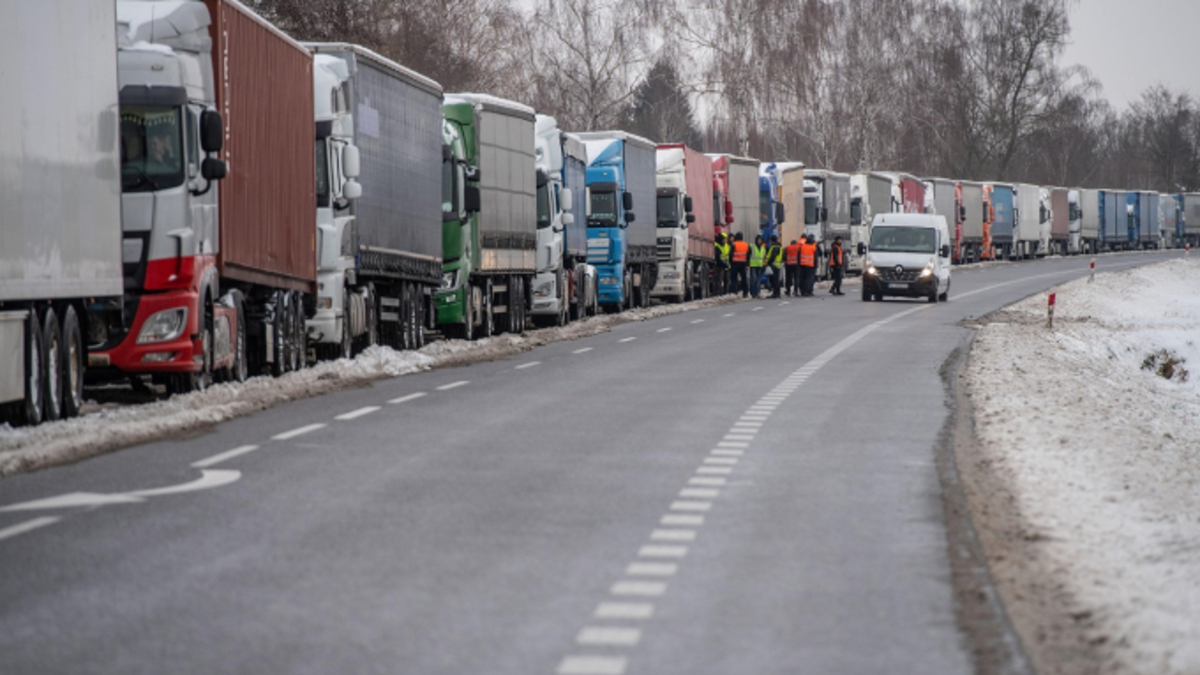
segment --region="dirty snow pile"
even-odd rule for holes
[[[1027,555],[1045,576],[1042,613],[1063,605],[1096,668],[1086,672],[1147,673],[1200,673],[1200,261],[1179,260],[1080,280],[1058,287],[1054,328],[1046,327],[1047,292],[1035,295],[987,318],[975,338],[965,379],[975,416],[980,466],[1005,488],[1008,509],[1019,522],[1009,550],[988,557],[1004,569],[1004,555]],[[1040,642],[1047,642],[1046,623],[1029,635],[1014,621],[1036,664]]]
[[[601,315],[559,327],[530,331],[522,335],[502,335],[473,342],[453,340],[432,343],[418,351],[400,352],[381,346],[370,347],[353,359],[319,363],[310,368],[276,378],[261,376],[239,383],[219,384],[203,391],[136,405],[88,405],[81,417],[31,428],[13,428],[0,423],[0,476],[34,470],[172,436],[266,409],[290,401],[439,367],[463,365],[507,357],[552,342],[577,339],[606,332],[615,325],[736,302],[738,298],[727,296],[686,303],[654,306],[613,315]]]

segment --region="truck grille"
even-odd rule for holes
[[[657,256],[659,261],[666,261],[671,259],[672,251],[672,246],[673,240],[668,237],[657,238]]]
[[[880,280],[888,282],[909,282],[916,281],[919,277],[921,269],[903,269],[899,272],[894,268],[882,268],[878,269],[878,276]]]

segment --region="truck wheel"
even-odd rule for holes
[[[44,368],[42,381],[44,390],[43,401],[43,420],[48,421],[61,420],[63,409],[63,384],[62,339],[57,315],[53,308],[48,308],[43,316],[42,325],[43,358]]]
[[[231,380],[240,383],[245,382],[248,377],[247,330],[245,315],[245,301],[241,292],[236,290],[231,293],[235,308],[237,324],[234,339],[235,358],[230,375]]]
[[[285,294],[277,291],[274,295],[274,307],[272,328],[273,360],[270,366],[270,372],[272,376],[277,377],[281,376],[286,372],[287,350],[287,331],[288,327],[287,310],[285,303]]]
[[[82,340],[82,333],[77,313],[73,306],[67,306],[62,325],[62,351],[61,362],[63,366],[63,415],[68,418],[78,416],[84,404],[83,391],[85,349]]]
[[[414,349],[420,349],[424,347],[426,343],[426,311],[424,301],[424,295],[420,286],[413,284],[414,321]]]
[[[298,371],[305,369],[308,365],[306,319],[303,296],[300,292],[294,292],[292,305],[293,309],[293,324],[294,328],[293,335],[293,352],[292,371]]]
[[[475,312],[479,304],[477,301],[478,291],[476,287],[468,285],[466,288],[466,304],[463,323],[461,327],[462,335],[455,336],[468,341],[475,340],[475,331],[474,318]]]
[[[25,350],[25,398],[19,405],[22,421],[29,426],[40,424],[43,420],[44,396],[43,376],[44,370],[44,338],[39,318],[36,311],[30,310],[26,321]]]
[[[488,278],[483,287],[482,299],[483,303],[480,308],[481,316],[481,320],[477,332],[481,338],[487,338],[492,336],[495,332],[494,301],[492,280]]]

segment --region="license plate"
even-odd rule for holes
[[[906,283],[889,283],[888,286],[891,289],[908,289],[910,284]]]

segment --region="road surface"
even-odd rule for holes
[[[1086,258],[955,271],[948,304],[899,300],[863,304],[852,286],[846,296],[748,302],[619,326],[609,334],[546,346],[510,359],[419,374],[290,404],[220,425],[204,434],[137,447],[69,466],[0,481],[0,673],[488,673],[493,674],[970,673],[972,648],[957,622],[935,451],[948,412],[939,367],[970,335],[959,323],[1086,272]],[[1101,271],[1161,260],[1163,255],[1101,257]]]

